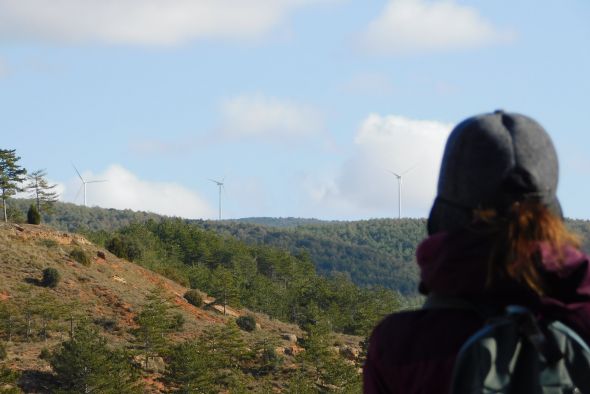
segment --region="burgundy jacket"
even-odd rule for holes
[[[438,233],[423,241],[417,251],[417,260],[421,270],[421,292],[426,294],[433,292],[441,296],[463,298],[477,304],[485,305],[502,310],[506,305],[517,304],[526,306],[542,318],[559,320],[575,330],[586,342],[590,344],[590,273],[588,269],[588,258],[578,250],[570,248],[565,251],[565,262],[559,265],[555,256],[546,245],[540,245],[543,261],[543,279],[548,295],[540,297],[522,285],[511,281],[500,281],[486,287],[486,264],[491,247],[489,239],[465,230],[454,233]],[[373,331],[364,370],[364,393],[405,393],[412,394],[425,393],[448,394],[450,387],[453,367],[458,351],[466,340],[484,325],[484,319],[477,312],[466,309],[424,309],[393,314],[385,318]]]

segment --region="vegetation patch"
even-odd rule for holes
[[[39,225],[41,222],[41,215],[37,208],[34,204],[31,204],[28,210],[27,215],[27,222],[28,224]]]
[[[236,319],[236,323],[240,329],[241,329],[245,331],[250,332],[254,331],[256,328],[256,321],[253,315],[245,315],[241,316]]]
[[[70,257],[79,263],[85,266],[89,266],[91,263],[90,257],[89,256],[83,249],[79,248],[74,248],[69,254]]]
[[[60,275],[58,270],[50,267],[51,268],[45,268],[43,271],[43,277],[42,282],[41,284],[46,287],[55,288],[58,284],[60,280]]]
[[[192,305],[196,306],[197,307],[202,307],[204,302],[203,298],[200,293],[199,291],[192,289],[190,290],[189,290],[184,294],[184,298]]]

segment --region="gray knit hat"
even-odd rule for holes
[[[473,210],[479,208],[493,208],[501,213],[514,202],[529,199],[534,199],[547,205],[555,213],[561,217],[561,208],[556,196],[558,177],[558,163],[555,149],[548,134],[535,120],[520,114],[498,111],[469,118],[457,125],[451,133],[446,144],[439,177],[437,194],[428,221],[428,234],[457,229],[471,223],[473,219]]]

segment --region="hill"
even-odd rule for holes
[[[163,392],[178,385],[178,381],[171,380],[169,371],[179,348],[174,344],[185,344],[196,339],[201,342],[216,335],[235,339],[232,363],[206,372],[216,387],[241,387],[246,391],[283,391],[296,384],[300,384],[303,376],[308,383],[321,379],[321,371],[307,368],[314,364],[305,355],[312,345],[335,349],[351,359],[346,361],[336,353],[328,352],[331,362],[340,369],[354,371],[361,361],[358,346],[362,338],[319,330],[320,322],[307,326],[305,331],[296,325],[284,323],[267,315],[231,305],[221,306],[219,301],[202,292],[207,308],[192,306],[184,298],[187,287],[141,266],[119,258],[82,236],[58,231],[46,226],[0,224],[0,348],[7,350],[6,359],[0,362],[0,367],[20,372],[19,385],[25,392],[50,392],[55,388],[56,380],[47,355],[56,353],[84,321],[99,330],[100,336],[108,340],[110,348],[125,350],[141,378],[142,392]],[[167,331],[169,351],[154,351],[145,367],[140,361],[147,350],[137,338],[141,333],[142,319],[155,295],[171,310],[175,328]],[[235,325],[237,316],[253,315],[259,327],[254,332],[239,331]],[[56,269],[61,279],[55,288],[43,284],[42,271],[47,268]],[[350,372],[349,383],[358,384],[358,374]],[[326,338],[318,346],[313,338]]]
[[[380,286],[411,296],[416,295],[417,281],[417,268],[413,262],[413,257],[416,246],[425,233],[423,220],[376,220],[353,222],[325,221],[314,219],[288,218],[247,218],[235,220],[219,221],[186,220],[202,228],[233,237],[252,245],[267,245],[296,254],[308,254],[318,273],[323,275],[344,274],[359,286],[370,287]],[[151,219],[158,221],[167,217],[151,213],[99,208],[90,208],[67,203],[56,203],[53,215],[43,215],[43,223],[64,231],[79,232],[86,234],[99,231],[113,232],[134,223],[144,223]],[[23,218],[31,201],[16,199],[10,201],[13,212]]]
[[[397,291],[409,297],[416,296],[418,270],[414,260],[415,250],[420,241],[426,236],[425,219],[378,219],[359,221],[323,221],[316,219],[290,218],[270,218],[258,217],[232,220],[217,221],[187,220],[202,228],[233,237],[252,245],[268,245],[296,254],[307,254],[320,275],[344,274],[356,285],[367,287],[379,286]],[[149,219],[162,220],[163,216],[150,213],[98,208],[88,208],[71,204],[57,203],[54,215],[44,215],[44,222],[58,229],[86,233],[100,231],[115,231],[134,223],[146,223]],[[583,249],[590,253],[590,221],[566,219],[566,224],[581,236]],[[11,206],[23,218],[30,200],[11,200]]]
[[[250,244],[259,245],[269,245],[296,253],[307,253],[320,274],[329,275],[336,273],[344,273],[357,285],[366,287],[379,286],[395,290],[406,295],[416,295],[418,272],[414,259],[415,250],[418,244],[426,235],[424,220],[416,219],[393,220],[389,219],[376,219],[372,220],[351,222],[322,222],[310,224],[302,224],[290,227],[283,226],[275,227],[238,222],[196,221],[196,225],[224,234],[230,235]]]

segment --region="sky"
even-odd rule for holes
[[[363,0],[0,0],[0,149],[16,149],[21,164],[30,171],[46,168],[50,181],[58,184],[62,200],[83,205],[84,197],[74,165],[85,180],[106,180],[87,184],[87,205],[148,211],[174,216],[211,219],[218,217],[218,185],[210,180],[222,181],[222,218],[262,216],[351,220],[398,217],[398,182],[392,172],[403,173],[401,196],[403,217],[427,217],[432,202],[445,141],[452,127],[468,116],[500,109],[526,114],[538,120],[552,136],[560,158],[560,182],[558,194],[567,217],[590,219],[590,170],[588,117],[590,112],[590,2],[583,0]]]

